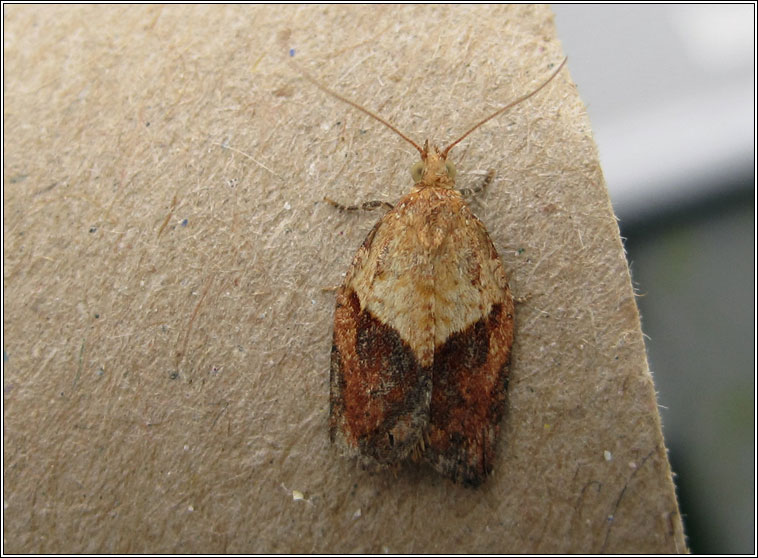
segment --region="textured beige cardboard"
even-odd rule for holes
[[[479,119],[534,87],[564,58],[550,11],[543,6],[6,6],[4,28],[4,548],[5,552],[512,552],[683,552],[686,548],[628,269],[584,107],[566,69],[542,92],[478,130],[452,151],[460,187],[475,186],[493,168],[496,181],[472,202],[500,253],[519,303],[508,405],[494,475],[478,490],[455,486],[425,466],[411,464],[379,474],[363,471],[335,451],[327,438],[328,372],[335,287],[380,212],[339,212],[321,201],[325,195],[349,204],[374,199],[393,202],[410,189],[415,150],[380,124],[318,90],[287,64],[288,50],[324,83],[382,115],[411,137],[445,145]]]

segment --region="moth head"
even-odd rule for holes
[[[435,145],[431,150],[427,139],[421,152],[422,158],[411,167],[411,174],[415,184],[423,183],[423,185],[430,186],[453,188],[456,174],[456,169],[453,163],[446,159],[446,153],[441,153]]]

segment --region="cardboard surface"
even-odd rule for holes
[[[4,251],[4,551],[9,552],[682,552],[686,549],[628,270],[583,105],[570,78],[571,62],[544,91],[476,131],[452,151],[460,187],[474,186],[493,168],[496,181],[470,205],[487,226],[519,298],[508,405],[494,475],[476,491],[451,484],[428,467],[409,464],[377,475],[361,470],[331,447],[327,436],[328,372],[335,287],[380,212],[340,212],[320,201],[326,195],[349,204],[374,199],[393,202],[410,189],[415,150],[381,125],[317,89],[287,64],[288,50],[324,83],[383,116],[412,138],[446,144],[493,110],[538,85],[563,58],[549,9],[541,6],[230,6],[9,6],[5,6]]]

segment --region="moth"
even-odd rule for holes
[[[425,142],[423,148],[382,118],[323,86],[301,69],[300,71],[320,88],[384,124],[417,149],[421,159],[412,166],[413,188],[375,224],[358,250],[342,284],[337,291],[330,373],[329,436],[347,455],[356,456],[366,465],[392,466],[408,459],[427,462],[448,479],[471,486],[480,485],[493,470],[500,424],[505,408],[511,350],[514,338],[514,302],[502,262],[482,222],[471,212],[460,191],[455,189],[456,168],[448,158],[451,149],[480,126],[542,90],[563,68],[565,61],[537,88],[491,114],[442,150]],[[370,202],[363,207],[376,207],[380,203]],[[346,207],[327,199],[335,206]]]

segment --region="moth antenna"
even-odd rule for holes
[[[442,153],[442,157],[445,158],[450,150],[475,130],[490,120],[498,116],[509,109],[533,96],[551,82],[561,70],[567,61],[567,57],[566,57],[552,75],[543,83],[538,87],[529,93],[515,100],[498,110],[475,125],[471,128],[455,141],[446,147]]]
[[[291,60],[290,64],[296,69],[309,81],[325,92],[343,102],[359,110],[383,124],[416,148],[423,157],[425,157],[425,152],[419,145],[397,129],[397,128],[382,118],[355,102],[333,91],[322,84],[312,76],[298,64]]]

